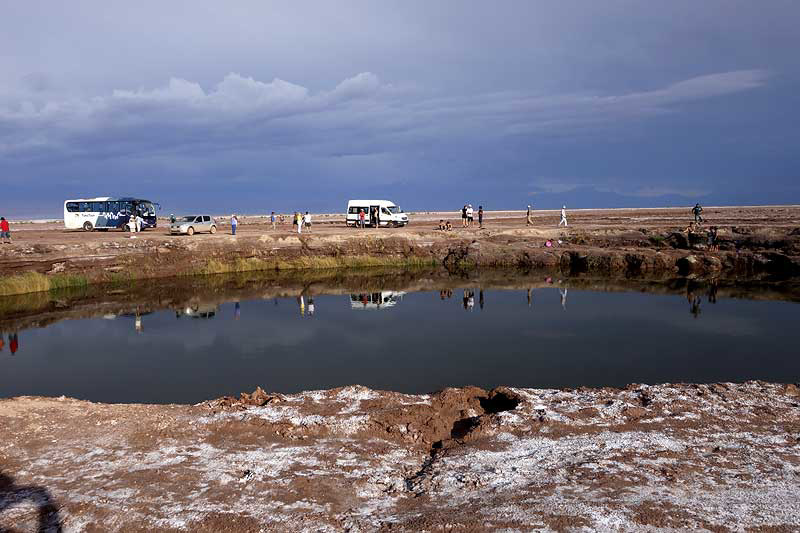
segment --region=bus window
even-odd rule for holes
[[[79,210],[79,206],[78,202],[67,202],[66,207],[68,212],[72,212],[71,213],[80,211]]]
[[[92,212],[95,212],[102,213],[106,212],[106,202],[92,202]]]
[[[119,202],[114,201],[112,202],[108,202],[108,212],[113,213],[115,214],[119,212],[120,208],[119,207]]]
[[[91,202],[80,202],[80,211],[83,212],[91,212]]]
[[[121,201],[119,202],[120,206],[120,211],[123,211],[129,214],[133,213],[133,206],[132,202],[128,201]]]

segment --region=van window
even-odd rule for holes
[[[361,211],[359,210],[364,210],[365,213],[369,212],[369,208],[364,206],[361,207],[357,206],[351,206],[349,209],[348,213],[351,214],[357,214]]]
[[[78,212],[79,210],[79,203],[77,202],[67,202],[66,207],[68,212]]]
[[[382,208],[382,213],[389,215],[391,214],[389,210],[386,208]]]

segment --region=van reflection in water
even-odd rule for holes
[[[407,292],[387,291],[380,292],[353,294],[350,295],[351,309],[368,309],[375,310],[389,308],[395,306]]]
[[[218,308],[216,304],[210,304],[192,303],[186,305],[186,306],[175,310],[176,318],[180,319],[185,317],[207,319],[215,317]]]

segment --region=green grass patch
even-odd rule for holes
[[[194,273],[204,275],[273,270],[277,271],[294,270],[332,269],[378,267],[401,267],[405,268],[432,267],[437,265],[437,260],[430,258],[360,255],[343,255],[341,256],[307,256],[289,259],[275,259],[267,260],[255,258],[238,258],[231,261],[223,261],[216,259],[209,260]]]
[[[49,276],[36,272],[25,272],[27,273],[3,277],[0,281],[0,296],[12,295],[63,289],[70,287],[78,287],[88,285],[88,280],[85,276],[71,275],[64,275],[58,274]]]

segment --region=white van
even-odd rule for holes
[[[365,216],[365,225],[374,227],[375,223],[372,214],[376,208],[379,210],[379,225],[385,227],[396,227],[408,225],[408,217],[401,209],[392,202],[387,200],[350,200],[347,207],[346,224],[354,227],[358,226],[359,220],[359,214],[363,209]]]

